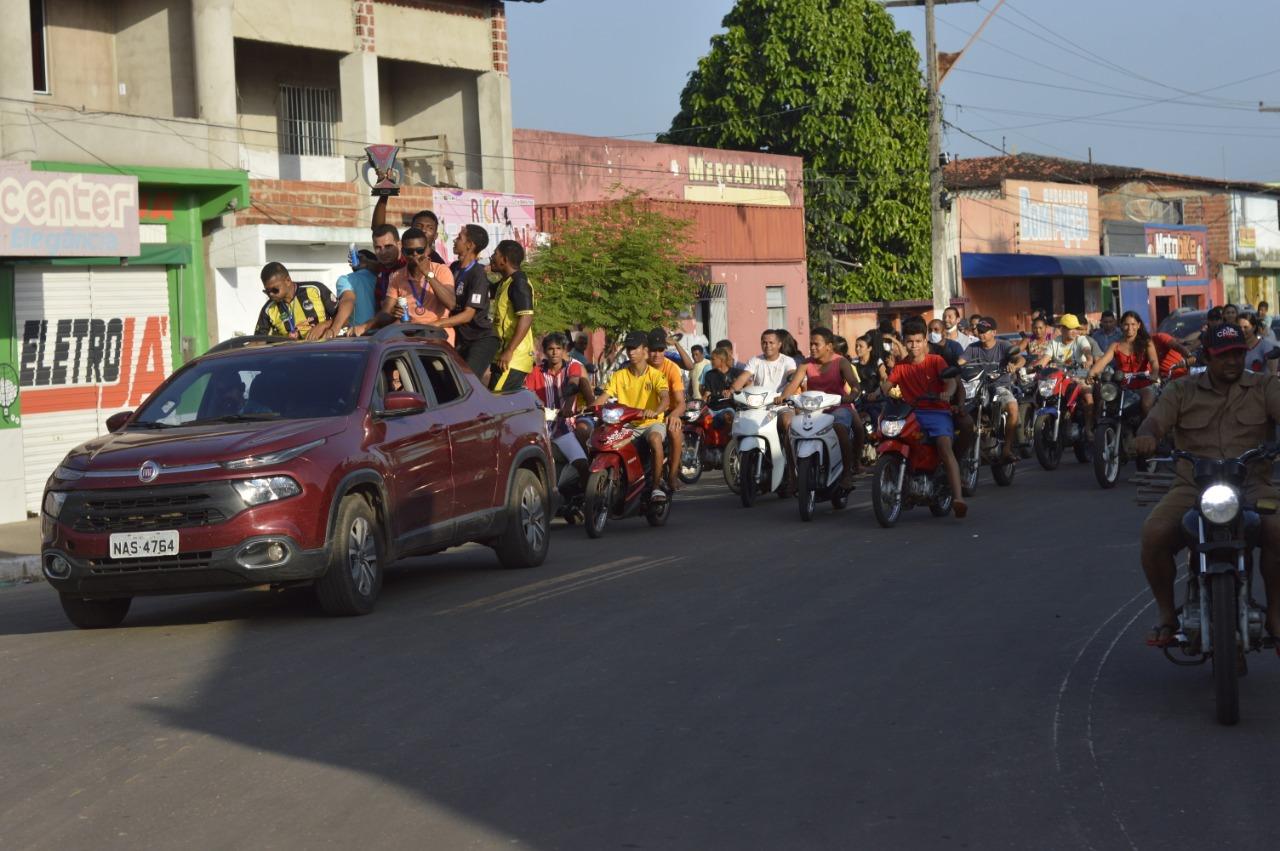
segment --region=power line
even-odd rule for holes
[[[1148,96],[1133,95],[1068,86],[1023,78],[997,74],[970,69],[956,68],[950,73],[961,73],[1017,83],[1061,90],[1085,93],[1106,97],[1136,100],[1145,102],[1149,105],[1160,103],[1170,103],[1171,105],[1247,112],[1252,113],[1256,112],[1256,107],[1245,107],[1210,104],[1188,103],[1172,99],[1154,99]]]

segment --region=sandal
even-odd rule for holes
[[[963,501],[955,500],[952,505],[954,516],[958,519],[962,519],[966,517],[967,513],[967,504]]]
[[[1146,640],[1148,646],[1159,648],[1165,648],[1177,643],[1177,633],[1180,625],[1176,623],[1159,623],[1152,628]]]

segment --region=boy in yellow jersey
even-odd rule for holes
[[[490,387],[497,392],[507,392],[523,387],[525,379],[533,370],[535,357],[531,328],[534,316],[532,290],[527,277],[521,268],[525,255],[524,247],[515,240],[503,240],[496,246],[490,262],[490,269],[502,277],[495,286],[490,304],[494,330],[501,340],[501,348],[490,369]]]
[[[658,327],[649,332],[648,341],[650,366],[662,372],[668,383],[669,393],[665,424],[670,447],[668,482],[668,490],[672,492],[678,489],[680,464],[683,442],[683,416],[687,408],[684,390],[684,380],[680,367],[665,354],[670,337],[664,328]]]
[[[649,365],[648,337],[644,332],[634,331],[627,334],[623,344],[628,358],[627,366],[613,373],[600,395],[616,399],[621,405],[641,409],[644,417],[633,425],[647,443],[652,453],[655,482],[651,500],[657,502],[666,501],[667,495],[660,483],[664,466],[665,413],[669,404],[670,392],[667,380],[661,371]]]

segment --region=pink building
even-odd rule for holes
[[[691,305],[685,330],[712,343],[727,337],[733,341],[741,359],[755,351],[760,331],[782,326],[806,346],[809,326],[801,158],[518,129],[513,132],[516,192],[536,198],[540,226],[562,216],[588,214],[592,203],[606,201],[621,191],[639,191],[658,208],[695,222],[693,249],[702,262],[703,286],[698,304]]]

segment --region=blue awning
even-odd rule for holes
[[[1081,278],[1116,277],[1181,277],[1187,274],[1185,266],[1179,261],[1161,257],[1072,255],[1051,255],[992,253],[962,253],[962,275],[967,278],[1022,277],[1058,277]]]

